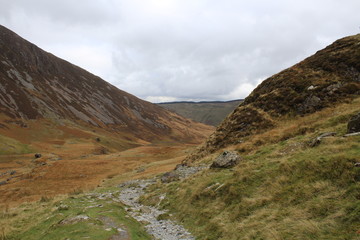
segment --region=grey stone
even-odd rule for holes
[[[33,156],[36,158],[41,158],[43,156],[39,153],[37,153]]]
[[[210,168],[229,168],[233,167],[239,163],[241,159],[237,152],[233,151],[224,151],[223,153],[219,155],[211,165]]]
[[[60,211],[63,210],[68,210],[69,208],[69,206],[67,205],[61,204],[60,207],[59,205],[57,209]]]
[[[360,135],[360,132],[357,132],[353,133],[345,134],[344,137],[358,136]]]
[[[71,218],[68,218],[63,220],[58,224],[62,225],[69,224],[74,224],[79,222],[86,221],[90,219],[89,216],[85,215],[79,215]]]
[[[360,132],[360,113],[358,113],[358,114],[352,117],[348,123],[347,128],[347,133],[353,133]]]
[[[174,181],[179,180],[179,174],[175,173],[177,172],[172,171],[170,172],[168,172],[164,173],[162,177],[161,178],[161,182],[164,183],[168,183]]]
[[[314,147],[320,144],[322,139],[323,138],[331,136],[335,136],[336,134],[336,132],[328,132],[324,133],[315,138],[309,142],[309,146],[312,147]]]
[[[318,108],[321,106],[321,99],[318,97],[313,95],[308,97],[307,97],[304,102],[302,106],[301,111],[305,113],[306,112],[313,112]]]

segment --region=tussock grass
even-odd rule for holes
[[[149,193],[142,201],[157,203],[154,199],[157,194],[166,193],[167,198],[161,201],[161,206],[170,210],[174,217],[185,224],[199,239],[222,239],[226,240],[251,239],[359,239],[360,221],[360,168],[354,167],[354,163],[360,161],[360,136],[346,138],[342,137],[346,130],[346,124],[350,117],[359,111],[360,106],[359,98],[352,102],[328,109],[300,118],[287,117],[277,123],[277,127],[264,133],[249,137],[242,143],[229,148],[238,150],[243,157],[243,161],[233,169],[227,170],[206,170],[196,176],[183,181],[157,186],[152,189],[156,193]],[[324,132],[337,132],[337,136],[323,139],[320,145],[313,148],[308,147],[308,141]],[[199,162],[210,162],[209,157]]]

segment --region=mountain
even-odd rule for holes
[[[207,140],[205,144],[196,152],[186,160],[190,162],[195,159],[230,145],[242,142],[248,136],[263,132],[275,127],[280,119],[293,116],[303,116],[337,104],[349,101],[360,94],[360,50],[359,45],[360,39],[360,35],[355,35],[338,40],[329,46],[310,57],[295,65],[265,80],[218,126],[216,130]]]
[[[215,101],[193,102],[173,102],[159,103],[159,105],[182,116],[193,120],[199,122],[209,125],[216,126],[220,124],[222,120],[234,110],[243,100],[234,100],[232,101]]]
[[[207,132],[211,131],[211,127],[196,123],[168,111],[154,104],[141,100],[130,94],[120,90],[98,77],[85,70],[42,50],[1,25],[0,27],[0,118],[2,129],[5,130],[13,124],[21,126],[27,126],[35,121],[50,120],[58,125],[65,125],[69,122],[84,127],[99,129],[105,129],[111,132],[126,135],[127,141],[139,142],[144,141],[148,142],[162,140],[197,142],[204,138],[203,131]]]

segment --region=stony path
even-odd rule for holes
[[[195,238],[185,229],[181,226],[170,220],[157,220],[159,215],[165,213],[165,211],[162,211],[154,207],[149,206],[145,206],[139,203],[140,196],[144,194],[144,189],[149,185],[154,183],[155,181],[153,178],[148,180],[140,180],[130,181],[122,184],[121,187],[124,189],[120,192],[119,199],[120,201],[128,206],[128,211],[131,216],[138,221],[146,223],[146,228],[148,233],[152,235],[155,239],[160,240],[194,240]]]

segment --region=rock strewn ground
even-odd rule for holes
[[[165,213],[165,211],[160,210],[155,207],[145,206],[139,203],[139,199],[145,192],[145,188],[151,184],[155,183],[155,179],[151,179],[147,180],[140,180],[130,181],[123,184],[120,186],[124,188],[120,193],[119,197],[120,201],[128,206],[129,215],[138,221],[143,223],[147,223],[146,228],[148,233],[152,235],[155,239],[164,240],[193,240],[195,239],[186,229],[181,226],[170,220],[158,220],[159,215]]]

